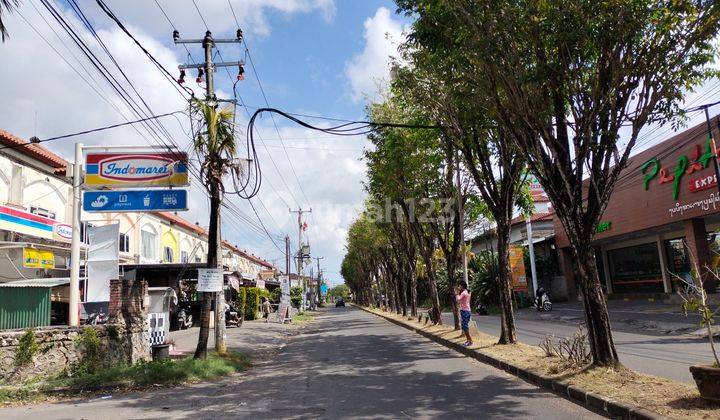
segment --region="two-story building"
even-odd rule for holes
[[[66,174],[69,163],[40,144],[35,144],[0,129],[0,284],[21,280],[34,288],[52,288],[48,300],[67,304],[69,293],[70,243],[72,235],[72,181]],[[162,277],[171,280],[191,275],[207,261],[208,231],[198,224],[187,221],[176,213],[164,212],[140,213],[83,213],[81,233],[84,237],[88,227],[119,223],[119,276],[140,274],[149,278]],[[223,261],[227,271],[254,282],[260,278],[260,272],[275,269],[268,262],[229,243],[223,242]],[[81,254],[81,272],[86,258],[87,246],[83,244]],[[10,293],[8,288],[0,286],[0,295]]]

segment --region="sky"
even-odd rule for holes
[[[246,64],[246,79],[236,84],[239,97],[247,107],[236,108],[243,154],[245,141],[244,127],[254,109],[268,105],[289,112],[352,120],[364,119],[366,105],[377,99],[388,78],[390,57],[397,55],[397,48],[409,23],[407,17],[396,15],[394,3],[387,0],[231,0],[233,11],[225,0],[105,0],[109,7],[147,50],[177,78],[177,64],[202,60],[201,45],[173,45],[172,28],[178,29],[182,38],[201,38],[208,27],[216,38],[234,38],[238,21],[244,33],[248,51],[236,44],[221,44],[216,61],[253,60],[257,74]],[[256,125],[256,147],[263,176],[263,187],[251,203],[231,194],[225,198],[243,212],[241,217],[226,211],[223,217],[223,238],[284,268],[282,236],[290,235],[293,253],[297,248],[297,215],[288,208],[313,209],[304,220],[309,224],[303,241],[309,240],[312,255],[324,257],[320,264],[330,285],[343,282],[339,274],[348,227],[366,200],[362,185],[366,168],[361,153],[370,145],[364,137],[335,137],[301,127],[281,117],[264,115]],[[38,0],[23,0],[18,12],[4,16],[11,37],[0,45],[0,79],[3,95],[0,105],[0,127],[26,139],[34,135],[41,139],[136,119]],[[157,114],[187,109],[187,102],[132,41],[103,13],[95,0],[75,0],[143,100]],[[70,161],[75,140],[88,145],[140,145],[159,144],[142,128],[126,127],[44,144]],[[132,89],[64,0],[52,2],[128,91]],[[191,208],[181,216],[207,226],[209,206],[203,186],[196,182],[190,187]],[[187,116],[179,115],[161,120],[175,142],[183,148],[189,145]],[[716,99],[720,83],[716,78],[688,95],[687,104],[696,105]],[[220,68],[215,77],[218,97],[232,100],[236,69],[230,67],[229,74]],[[672,135],[672,128],[649,127],[641,133],[635,153]],[[195,72],[188,72],[186,85],[200,96],[204,88],[194,82]],[[694,113],[686,126],[701,122],[703,113]],[[308,122],[327,126],[330,121],[308,118]]]
[[[394,3],[382,0],[231,0],[234,16],[227,0],[196,0],[199,12],[191,0],[157,0],[160,6],[153,0],[106,0],[107,5],[161,64],[177,77],[179,63],[203,60],[201,45],[173,45],[172,28],[178,29],[182,38],[202,38],[208,27],[216,38],[234,38],[238,20],[245,37],[248,52],[236,44],[221,44],[214,61],[254,60],[257,77],[248,63],[244,80],[237,83],[237,91],[246,108],[236,108],[243,154],[248,113],[267,105],[291,112],[343,119],[364,119],[366,105],[377,97],[388,76],[390,56],[396,55],[407,19],[394,13]],[[309,240],[312,255],[325,257],[320,264],[330,285],[342,282],[339,271],[348,227],[361,208],[365,197],[361,182],[366,171],[361,152],[369,145],[364,137],[336,137],[303,128],[281,117],[264,115],[257,124],[256,146],[263,177],[261,191],[251,202],[270,235],[264,233],[249,202],[231,194],[226,197],[244,213],[244,218],[224,212],[223,238],[284,268],[282,236],[290,235],[293,251],[297,250],[297,214],[289,212],[289,207],[313,211],[304,217],[308,225],[303,241]],[[0,77],[4,99],[0,103],[0,127],[23,138],[45,138],[136,119],[38,0],[24,0],[18,11],[4,17],[11,37],[0,48]],[[77,0],[78,5],[140,95],[156,115],[184,109],[188,103],[130,39],[105,15],[94,0]],[[160,144],[144,130],[126,127],[44,144],[51,150],[72,161],[75,140],[88,145],[137,145]],[[65,0],[50,1],[130,93],[131,88]],[[209,206],[202,186],[196,181],[191,187],[191,209],[180,216],[207,226]],[[163,118],[162,123],[180,147],[189,145],[187,116]],[[214,75],[219,98],[233,99],[232,85],[238,69],[229,67],[229,75],[221,68]],[[200,96],[204,91],[189,71],[186,85]],[[310,123],[328,125],[329,121],[307,118]]]

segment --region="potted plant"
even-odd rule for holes
[[[720,308],[713,311],[710,306],[705,285],[702,276],[697,275],[699,271],[696,266],[687,276],[674,275],[681,286],[678,292],[683,301],[682,308],[685,315],[693,312],[700,315],[700,325],[707,331],[707,337],[714,359],[713,365],[696,365],[689,367],[692,374],[702,398],[713,401],[720,402],[720,361],[714,343],[712,326],[714,322],[714,317]],[[720,280],[718,274],[713,270],[706,267],[706,276]]]

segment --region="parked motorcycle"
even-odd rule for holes
[[[225,320],[226,326],[240,326],[242,322],[239,316],[238,310],[233,305],[228,303],[225,310]]]
[[[193,326],[193,318],[189,308],[187,307],[180,307],[177,311],[175,318],[176,325],[178,330],[187,329]]]
[[[536,291],[534,303],[535,308],[539,311],[548,312],[552,311],[552,303],[547,293],[544,288],[540,287]]]

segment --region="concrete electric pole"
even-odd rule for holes
[[[213,49],[217,43],[242,43],[242,33],[239,28],[235,39],[214,39],[209,29],[203,39],[191,39],[185,40],[181,39],[178,31],[173,32],[174,44],[202,44],[204,51],[205,63],[179,65],[182,74],[187,69],[198,69],[198,80],[204,72],[206,83],[206,96],[205,100],[208,106],[217,107],[217,100],[214,90],[214,72],[217,67],[240,67],[244,65],[242,61],[213,63]],[[221,214],[222,190],[219,180],[213,177],[208,177],[211,205],[209,236],[209,248],[207,263],[207,267],[211,269],[218,269],[222,273],[224,269],[222,258]],[[217,352],[221,354],[226,352],[225,308],[224,289],[215,293],[215,347]],[[200,340],[207,343],[208,328],[203,329],[201,325]],[[205,158],[213,162],[221,161],[218,156],[206,156]],[[212,136],[218,130],[208,130],[208,135]],[[214,142],[215,138],[207,138],[210,143]],[[201,315],[201,322],[205,318]]]
[[[297,268],[298,278],[299,281],[302,277],[302,271],[304,259],[302,239],[303,223],[302,217],[303,213],[311,213],[313,209],[307,210],[303,210],[302,208],[298,208],[298,210],[289,209],[289,212],[298,214],[298,252],[297,254],[298,264]],[[307,304],[307,282],[303,279],[303,284],[302,309],[305,309]]]
[[[314,258],[317,262],[317,276],[316,283],[314,291],[312,295],[312,300],[311,304],[314,309],[315,305],[315,301],[320,299],[321,276],[320,261],[321,260],[325,258],[323,257],[314,257]]]

